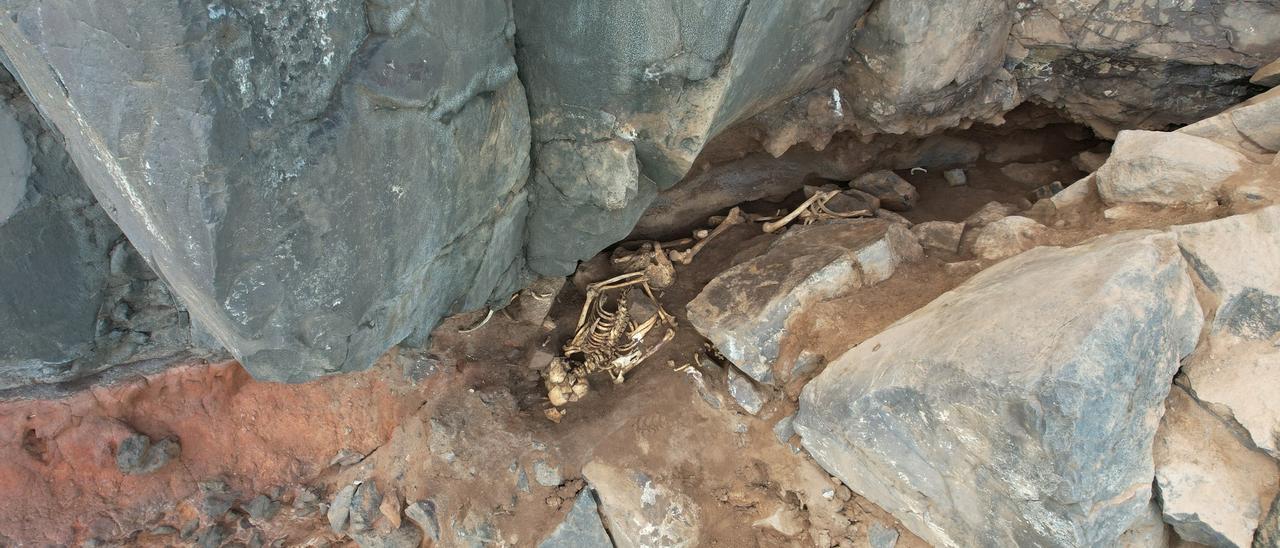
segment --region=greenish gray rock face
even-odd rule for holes
[[[9,2],[1,9],[0,44],[45,115],[65,133],[70,151],[90,187],[137,248],[159,270],[199,323],[221,342],[259,379],[297,381],[368,367],[384,350],[414,334],[420,341],[444,313],[481,306],[519,286],[527,200],[523,187],[528,171],[529,125],[523,89],[515,77],[510,6],[504,0],[370,3],[317,0],[305,2],[244,1],[164,3],[142,7],[126,1],[55,0],[51,2]]]
[[[1072,249],[1038,248],[997,264],[841,356],[804,388],[794,425],[806,448],[819,464],[935,546],[1112,546],[1151,500],[1152,442],[1178,361],[1194,349],[1203,321],[1188,272],[1172,234],[1136,231],[1110,236]]]
[[[658,190],[672,186],[683,177],[707,141],[728,126],[809,89],[838,68],[849,31],[871,2],[830,0],[802,2],[722,0],[560,0],[553,2],[516,0],[515,5],[519,65],[529,96],[533,128],[532,210],[527,251],[531,268],[545,275],[568,275],[579,261],[627,235]]]
[[[91,374],[115,364],[168,355],[186,348],[190,336],[185,314],[164,286],[136,253],[85,186],[70,158],[57,131],[48,127],[11,75],[0,67],[0,258],[0,384],[0,389],[65,381]]]

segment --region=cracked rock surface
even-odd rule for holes
[[[1265,2],[1200,2],[1189,5],[1122,0],[1020,3],[991,0],[936,2],[680,0],[518,0],[220,1],[198,5],[89,0],[14,0],[0,8],[0,51],[35,106],[61,136],[86,186],[196,327],[198,346],[224,347],[260,379],[294,382],[365,369],[392,345],[423,346],[432,327],[447,315],[499,304],[538,275],[560,276],[630,232],[650,202],[685,178],[713,138],[739,129],[775,157],[800,143],[822,150],[836,133],[921,136],[978,122],[997,123],[1027,100],[1049,105],[1109,138],[1123,128],[1161,129],[1201,119],[1261,89],[1247,79],[1280,54],[1280,10]],[[83,305],[55,317],[82,327],[59,329],[61,347],[14,351],[25,364],[67,363],[71,347],[85,347]],[[18,215],[20,187],[47,174],[24,174],[22,146],[9,137],[2,152],[15,159],[0,186],[0,216]],[[112,354],[70,373],[22,373],[9,384],[73,377],[130,359]],[[1270,112],[1265,104],[1232,118],[1240,134],[1275,145],[1250,119]],[[63,245],[64,254],[89,257],[90,251]],[[117,329],[125,338],[157,330]],[[923,156],[907,167],[936,165]]]

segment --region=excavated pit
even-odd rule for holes
[[[325,543],[343,538],[329,531],[324,504],[343,486],[358,480],[375,483],[382,496],[402,504],[431,500],[442,537],[463,543],[488,539],[522,546],[541,536],[569,510],[589,468],[597,484],[613,470],[645,474],[697,514],[697,537],[726,545],[788,545],[828,534],[832,542],[864,542],[871,527],[896,527],[900,546],[925,546],[890,516],[832,480],[791,440],[780,440],[774,426],[795,412],[798,390],[826,363],[957,285],[981,268],[969,253],[929,252],[925,259],[902,267],[886,281],[817,303],[789,324],[779,360],[795,362],[803,351],[820,365],[774,387],[758,386],[764,407],[751,416],[731,396],[726,365],[708,357],[705,338],[688,321],[686,306],[721,271],[758,253],[778,235],[764,234],[756,222],[730,227],[687,265],[677,265],[675,284],[658,292],[660,302],[679,322],[674,339],[617,385],[597,374],[586,397],[566,407],[558,423],[547,420],[547,396],[538,371],[572,335],[586,284],[612,276],[609,248],[587,262],[556,292],[544,323],[526,292],[477,330],[484,311],[448,319],[434,331],[429,350],[392,349],[371,371],[289,387],[254,381],[235,362],[127,367],[70,387],[10,392],[0,407],[6,435],[23,440],[0,447],[0,492],[30,492],[28,499],[0,503],[0,531],[33,531],[40,542],[67,543],[96,539],[144,545],[202,541]],[[891,167],[920,191],[918,204],[900,214],[911,222],[961,221],[992,200],[1028,210],[1034,188],[1059,181],[1066,186],[1085,174],[1071,160],[1082,152],[1105,154],[1109,143],[1042,110],[1020,109],[1001,127],[978,126],[922,140],[897,137],[865,143],[841,134],[822,152],[801,146],[774,160],[734,131],[710,146],[689,179],[667,192],[676,196],[722,172],[731,180],[744,166],[789,174],[740,189],[740,201],[676,218],[658,206],[629,239],[686,236],[732,205],[760,215],[790,209],[804,200],[802,185],[842,184],[860,171]],[[181,462],[154,474],[120,475],[115,455],[125,438],[138,434],[181,442]],[[1103,230],[1089,223],[1060,227],[1048,243],[1073,244]],[[1019,183],[1006,168],[1024,164],[1053,176]],[[941,174],[948,168],[965,169],[967,185],[950,186]],[[281,507],[267,517],[252,503],[263,495]],[[927,173],[902,163],[923,158]],[[928,154],[962,157],[952,165]]]

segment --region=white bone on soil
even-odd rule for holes
[[[763,224],[763,232],[770,233],[775,232],[793,221],[808,209],[811,205],[819,200],[825,200],[841,192],[837,190],[836,191],[818,192],[811,196],[791,212],[785,216],[775,221]]]
[[[671,260],[686,265],[690,264],[699,251],[704,247],[712,240],[725,231],[731,226],[738,224],[744,221],[743,215],[738,207],[734,207],[720,224],[705,237],[701,239],[689,249],[685,251],[671,251],[670,256]]]

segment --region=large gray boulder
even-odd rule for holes
[[[708,141],[730,125],[811,88],[837,69],[844,56],[848,32],[872,1],[817,0],[806,2],[749,2],[745,0],[568,0],[553,2],[515,1],[521,75],[529,93],[535,165],[528,254],[531,268],[545,275],[566,275],[583,259],[626,236],[657,191],[679,182]]]
[[[1178,361],[1193,350],[1203,321],[1190,279],[1172,234],[1143,231],[1108,236],[1071,249],[1041,247],[996,265],[839,357],[803,389],[795,426],[811,456],[852,489],[893,514],[920,537],[937,546],[1016,545],[1066,546],[1110,545],[1135,521],[1151,498],[1151,444]]]
[[[1256,530],[1263,521],[1276,494],[1280,469],[1271,457],[1247,447],[1232,433],[1221,419],[1200,405],[1180,387],[1174,387],[1169,396],[1167,410],[1154,443],[1155,477],[1165,521],[1171,524],[1180,537],[1186,540],[1214,547],[1246,548],[1252,545]]]
[[[322,375],[365,368],[392,345],[412,335],[420,342],[441,316],[511,294],[521,281],[529,139],[527,106],[512,54],[513,20],[506,0],[369,3],[335,1],[187,4],[89,0],[15,1],[0,6],[0,46],[43,112],[65,135],[70,152],[94,195],[185,304],[193,318],[221,342],[259,379],[299,382]]]
[[[693,326],[742,371],[758,382],[771,383],[779,376],[786,377],[788,371],[774,371],[790,319],[818,301],[845,294],[860,287],[873,285],[890,277],[901,263],[920,259],[923,252],[910,230],[900,224],[880,219],[856,219],[835,221],[793,228],[772,243],[763,254],[726,270],[713,279],[687,306],[688,319]]]
[[[1169,548],[1172,535],[1169,527],[1163,520],[1163,514],[1158,503],[1154,500],[1149,502],[1146,508],[1137,519],[1118,540],[1116,545],[1122,548]]]
[[[1046,236],[1048,228],[1027,217],[1013,215],[993,221],[976,229],[972,246],[974,254],[981,259],[994,261],[1010,257],[1034,247]]]
[[[1005,50],[1015,13],[1004,0],[969,0],[961,2],[933,2],[925,0],[909,0],[892,2],[877,2],[868,12],[853,40],[852,61],[846,69],[846,96],[864,132],[903,133],[910,132],[923,134],[958,125],[965,119],[995,119],[1021,102],[1014,77],[1004,68]]]

